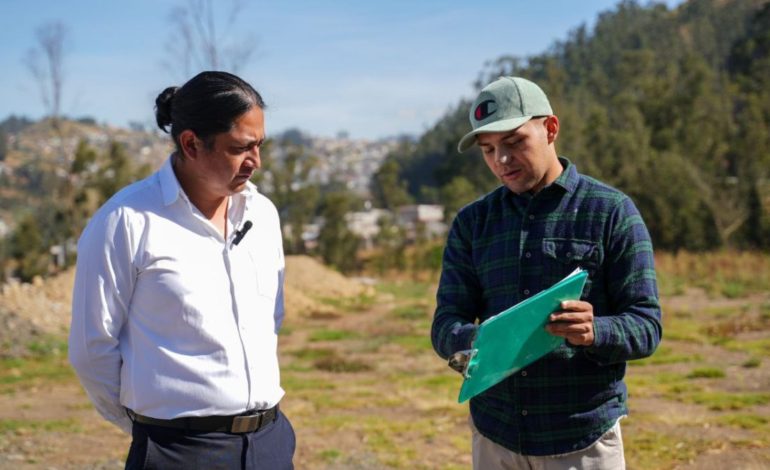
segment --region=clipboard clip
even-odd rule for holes
[[[469,367],[471,360],[476,354],[478,350],[476,349],[468,349],[456,352],[449,357],[448,362],[448,366],[459,373],[461,373],[465,378],[469,378]]]

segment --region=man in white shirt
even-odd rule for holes
[[[296,437],[290,423],[277,407],[282,396],[277,355],[277,334],[283,318],[283,284],[284,262],[278,214],[273,204],[248,180],[260,166],[260,146],[265,139],[262,97],[247,82],[225,72],[202,72],[181,87],[169,87],[156,98],[156,117],[159,127],[172,135],[176,149],[158,172],[121,190],[97,211],[79,239],[69,358],[95,407],[103,417],[133,436],[125,468],[204,468],[291,469]]]

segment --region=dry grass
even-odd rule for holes
[[[301,291],[307,302],[288,313],[280,339],[282,382],[287,394],[281,405],[296,427],[298,445],[295,465],[303,469],[464,469],[470,468],[470,438],[466,423],[468,406],[456,403],[461,378],[431,351],[429,333],[436,286],[435,275],[397,275],[377,283],[376,291],[357,285],[330,300],[321,282],[351,287],[352,280],[328,274],[327,269],[312,261],[307,266],[317,291],[295,284],[297,267],[289,269],[287,297]],[[631,414],[622,424],[629,469],[669,469],[770,468],[770,360],[770,273],[770,254],[720,253],[714,254],[662,254],[658,256],[659,277],[663,286],[664,340],[655,356],[630,363],[627,374]],[[33,346],[34,357],[0,362],[0,467],[12,464],[2,459],[9,454],[23,457],[21,468],[92,468],[113,461],[125,452],[126,439],[104,430],[70,373],[58,374],[65,369],[60,338]],[[19,426],[22,415],[64,398],[76,404],[57,408],[67,413],[35,418],[30,426]],[[41,458],[32,452],[38,445],[60,449]],[[77,447],[76,442],[92,438],[90,454]]]
[[[660,291],[663,296],[684,294],[686,288],[701,288],[711,297],[740,298],[751,294],[766,292],[770,289],[770,254],[760,252],[722,251],[711,253],[656,253],[656,262]]]

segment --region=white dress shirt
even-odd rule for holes
[[[121,190],[97,211],[79,239],[68,358],[99,413],[130,434],[131,422],[125,412],[126,407],[146,416],[163,419],[192,416],[231,415],[255,408],[262,409],[274,406],[282,397],[277,356],[277,333],[283,318],[283,290],[284,260],[278,214],[273,204],[250,183],[242,192],[230,197],[227,218],[228,241],[191,203],[177,181],[169,158],[158,172]],[[232,244],[234,234],[247,220],[254,224],[238,245]]]

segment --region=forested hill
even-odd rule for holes
[[[536,81],[546,91],[562,124],[557,150],[577,164],[580,170],[622,189],[637,202],[658,248],[699,250],[725,246],[770,248],[770,3],[766,0],[689,0],[673,11],[662,5],[626,1],[600,16],[592,30],[580,26],[544,53],[530,57],[503,56],[492,61],[479,74],[478,87],[502,75],[520,75]],[[385,207],[407,199],[442,203],[454,210],[498,185],[487,170],[477,149],[461,155],[456,152],[456,143],[469,128],[467,113],[470,97],[465,98],[414,144],[405,144],[390,155],[373,180],[373,190]]]

